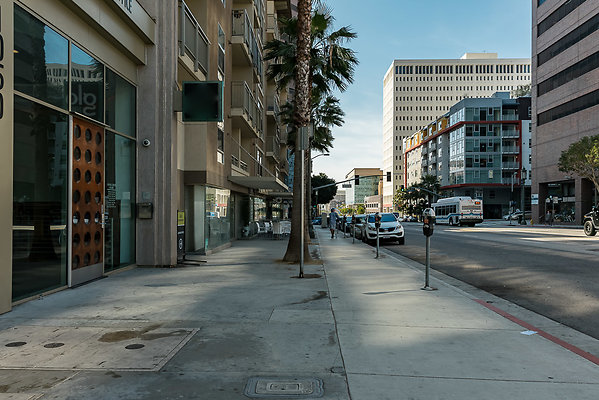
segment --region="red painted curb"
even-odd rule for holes
[[[599,358],[591,354],[552,335],[537,328],[494,306],[487,303],[486,301],[478,299],[473,300],[492,311],[517,324],[531,331],[536,331],[539,335],[564,348],[576,354],[597,365],[599,365]]]

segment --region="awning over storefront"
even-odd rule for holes
[[[239,185],[254,189],[266,189],[276,191],[287,191],[288,187],[280,180],[274,177],[250,176],[229,176],[228,180],[234,183]]]

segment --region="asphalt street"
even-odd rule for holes
[[[585,237],[581,229],[571,229],[552,227],[532,227],[510,226],[505,222],[486,222],[473,228],[437,226],[431,240],[431,268],[439,271],[594,337],[599,339],[599,237]],[[406,244],[402,246],[394,244],[382,244],[388,249],[421,263],[425,264],[425,238],[422,233],[422,223],[403,223],[406,233]]]

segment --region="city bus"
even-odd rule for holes
[[[435,212],[437,224],[445,224],[457,226],[466,225],[473,226],[477,223],[483,222],[483,207],[482,200],[476,199],[469,197],[460,196],[458,197],[442,198],[432,205]]]

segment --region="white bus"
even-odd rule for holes
[[[483,222],[483,207],[482,200],[474,199],[470,197],[453,197],[449,198],[442,198],[432,205],[434,209],[436,217],[436,223],[440,224],[459,225],[464,225],[473,226],[477,223]]]

